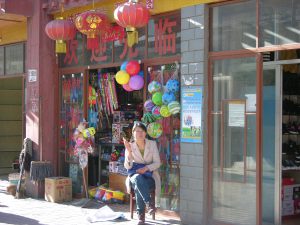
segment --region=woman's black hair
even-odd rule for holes
[[[134,132],[137,127],[141,128],[145,133],[147,133],[147,129],[145,125],[141,122],[135,122],[132,129],[132,132]]]

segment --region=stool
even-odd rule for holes
[[[135,200],[135,194],[133,188],[131,188],[130,195],[130,211],[131,219],[133,219],[133,215]],[[154,202],[153,203],[154,206],[155,204],[155,189],[151,190],[149,194],[150,194],[150,201]],[[152,219],[155,220],[155,211],[152,215]]]

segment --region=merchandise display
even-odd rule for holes
[[[296,73],[291,73],[283,70],[283,85],[282,118],[282,216],[287,217],[295,216],[299,216],[300,212],[300,166],[300,90],[295,84],[300,84],[300,76]]]
[[[69,175],[73,179],[73,192],[77,193],[82,191],[83,183],[78,184],[79,180],[85,179],[81,168],[88,167],[88,185],[99,187],[89,191],[91,196],[105,202],[123,202],[123,197],[115,191],[125,191],[125,180],[128,173],[124,166],[125,151],[123,143],[123,137],[130,142],[134,121],[143,121],[147,128],[147,138],[157,140],[162,164],[160,168],[160,172],[162,183],[162,192],[157,203],[163,209],[175,211],[179,211],[179,171],[180,139],[179,135],[180,125],[180,110],[178,64],[169,64],[150,67],[146,68],[149,73],[145,74],[139,61],[124,61],[120,68],[93,69],[89,70],[85,89],[83,74],[65,75],[62,80],[62,109],[61,132],[61,147],[66,149],[66,156],[70,162]],[[85,114],[87,122],[83,119]]]
[[[89,85],[95,89],[96,95],[96,104],[89,104],[88,110],[94,112],[94,114],[89,113],[89,122],[91,116],[96,115],[94,120],[96,124],[95,128],[96,132],[95,136],[96,150],[92,157],[96,157],[98,171],[97,173],[97,181],[95,181],[96,185],[114,184],[114,182],[109,179],[114,179],[112,174],[118,174],[121,176],[127,176],[127,170],[123,167],[124,157],[123,137],[130,141],[131,135],[131,129],[132,125],[135,120],[140,120],[141,116],[141,112],[142,96],[139,91],[132,89],[130,83],[136,79],[142,79],[142,85],[137,82],[134,85],[140,85],[140,87],[135,87],[138,89],[143,87],[144,78],[140,76],[136,75],[133,76],[126,71],[127,66],[131,72],[135,69],[139,72],[140,66],[138,62],[129,63],[130,62],[124,62],[120,67],[126,70],[117,70],[117,68],[113,68],[94,70],[90,70]],[[139,93],[137,98],[135,93]],[[89,165],[93,168],[95,166]],[[123,81],[127,78],[126,82]]]
[[[180,184],[179,179],[179,173],[180,169],[179,165],[180,145],[180,138],[179,134],[180,124],[180,118],[179,111],[180,113],[179,92],[179,77],[178,73],[179,65],[175,62],[174,64],[170,64],[148,67],[148,80],[149,80],[147,96],[146,96],[148,100],[144,103],[145,112],[143,116],[142,121],[147,124],[147,132],[150,137],[157,140],[162,164],[160,168],[160,172],[162,184],[161,194],[159,204],[161,209],[166,210],[179,211],[179,188]],[[168,83],[169,90],[167,87]]]

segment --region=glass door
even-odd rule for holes
[[[258,84],[258,80],[257,59],[255,55],[236,58],[226,58],[213,60],[211,79],[212,94],[210,110],[210,126],[211,132],[210,139],[210,188],[211,192],[210,196],[211,224],[228,224],[251,225],[257,224],[257,209],[260,206],[258,197],[259,189],[258,181],[259,167],[257,160],[260,149],[257,148],[257,133],[258,129],[257,124],[259,110],[256,103],[257,95],[259,89]]]
[[[262,122],[263,136],[262,143],[263,141],[262,154],[262,225],[276,225],[281,224],[281,189],[281,144],[281,119],[282,111],[281,113],[282,91],[282,72],[280,65],[275,65],[269,66],[263,65],[263,84],[262,107]]]

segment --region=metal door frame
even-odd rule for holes
[[[275,221],[275,225],[282,225],[282,212],[281,214],[282,202],[281,194],[282,188],[282,131],[282,107],[283,91],[282,66],[289,64],[300,64],[300,59],[295,59],[293,60],[285,60],[270,62],[263,62],[263,69],[275,69],[275,80],[276,84],[275,89],[275,100],[276,98],[275,113],[275,194],[274,199]]]

